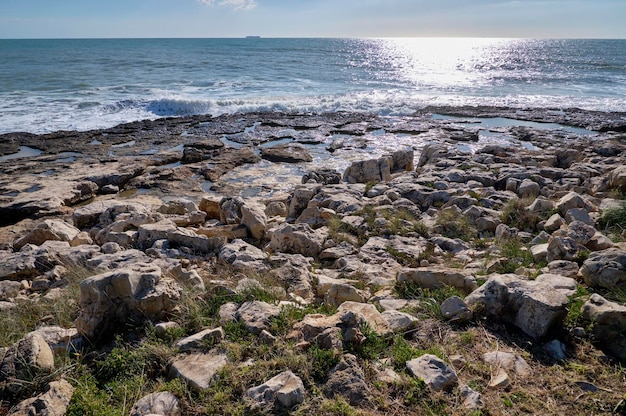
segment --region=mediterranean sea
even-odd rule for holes
[[[305,112],[350,111],[374,113],[380,115],[405,115],[430,105],[452,106],[479,105],[560,109],[575,107],[588,110],[621,111],[626,110],[626,40],[560,40],[449,38],[349,39],[285,39],[244,38],[240,39],[86,39],[0,40],[0,133],[20,131],[42,133],[60,130],[85,130],[110,127],[121,123],[158,117],[264,111]]]

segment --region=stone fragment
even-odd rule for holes
[[[606,250],[591,253],[580,269],[579,273],[584,279],[586,284],[593,287],[602,287],[608,289],[626,289],[626,251],[616,248],[611,248]]]
[[[174,331],[180,329],[181,327],[179,323],[172,321],[168,321],[170,322],[161,322],[156,324],[155,327],[155,335],[159,338],[166,338],[167,335],[169,331]]]
[[[517,193],[520,198],[527,198],[539,195],[541,190],[540,185],[534,181],[528,179],[524,179],[519,185],[517,189]]]
[[[500,351],[494,351],[483,354],[483,360],[495,368],[500,369],[508,370],[521,377],[527,377],[531,375],[532,371],[531,367],[528,364],[522,357],[512,352]]]
[[[271,240],[269,246],[271,250],[279,252],[295,254],[301,254],[308,257],[317,257],[322,250],[325,239],[325,235],[319,231],[313,230],[308,224],[290,224],[286,223],[281,225],[272,231]]]
[[[567,211],[574,208],[588,208],[588,205],[581,195],[575,192],[570,192],[557,201],[555,207],[563,217],[566,215]]]
[[[74,387],[70,383],[63,379],[57,381],[53,381],[46,385],[43,393],[35,397],[24,400],[12,408],[6,416],[22,416],[26,415],[33,416],[64,416],[70,403],[74,391]]]
[[[330,371],[328,379],[324,388],[326,396],[332,398],[338,396],[342,397],[348,401],[351,406],[367,407],[371,400],[371,391],[366,381],[364,373],[360,366],[356,357],[351,354],[344,354],[338,364]]]
[[[407,313],[393,310],[382,311],[381,315],[386,322],[388,327],[392,332],[396,333],[400,333],[405,332],[414,328],[417,326],[418,320],[416,317]]]
[[[236,313],[236,319],[242,322],[248,331],[254,334],[258,334],[263,330],[269,330],[269,324],[271,319],[280,315],[280,307],[259,301],[252,301],[243,303]]]
[[[266,225],[267,219],[264,212],[259,208],[246,205],[241,206],[241,224],[247,227],[252,237],[258,240],[260,240],[264,237],[266,229]]]
[[[177,341],[174,346],[181,352],[187,352],[208,347],[222,341],[225,335],[224,330],[220,327],[213,329],[206,329],[197,333]]]
[[[454,386],[458,383],[458,378],[454,370],[443,361],[437,357],[431,354],[425,354],[420,357],[406,362],[406,366],[410,373],[417,378],[422,379],[429,388],[433,391],[438,391],[447,390]]]
[[[254,269],[258,271],[262,271],[267,269],[265,262],[267,258],[267,253],[252,245],[240,239],[236,239],[222,246],[219,252],[219,257],[228,263],[233,265],[236,269]]]
[[[228,357],[224,354],[183,354],[174,358],[170,366],[169,374],[171,378],[179,378],[185,382],[193,389],[199,392],[209,387],[216,379],[218,374],[228,363]]]
[[[566,224],[566,222],[564,218],[560,215],[556,213],[554,214],[548,218],[544,224],[544,230],[548,232],[549,233],[553,232],[559,229],[562,225]]]
[[[473,315],[472,311],[468,307],[464,301],[458,296],[453,296],[443,301],[440,306],[441,313],[445,319],[455,322],[459,323],[466,322],[472,319]]]
[[[276,405],[283,408],[291,408],[304,402],[305,394],[304,384],[301,379],[292,372],[288,370],[273,377],[261,385],[247,389],[246,396],[253,400],[256,404],[262,407]]]
[[[55,368],[53,352],[45,340],[37,333],[26,336],[10,347],[6,351],[1,357],[0,362],[0,393],[4,392],[7,394],[19,395],[37,375],[50,372]]]
[[[8,301],[18,296],[19,292],[21,288],[21,283],[16,281],[10,281],[6,280],[4,281],[0,281],[0,301]]]
[[[467,409],[479,409],[485,406],[483,401],[481,394],[475,391],[468,386],[467,385],[463,385],[460,390],[461,396],[463,399],[463,406]]]
[[[591,336],[594,343],[606,353],[615,357],[626,363],[626,307],[617,303],[608,301],[598,294],[592,294],[589,300],[583,305],[582,312],[582,316],[592,322]]]
[[[168,416],[179,416],[182,414],[177,397],[173,394],[166,391],[149,394],[139,399],[133,406],[130,412],[130,416],[147,416],[151,415]]]
[[[280,145],[261,148],[261,157],[266,160],[277,163],[290,163],[311,162],[313,159],[311,155],[304,146],[292,143]]]

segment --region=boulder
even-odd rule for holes
[[[370,403],[371,397],[371,392],[365,378],[365,375],[358,362],[357,358],[351,354],[344,354],[338,364],[330,371],[328,379],[324,387],[324,391],[327,397],[333,398],[339,396],[347,400],[351,406],[367,407]]]
[[[133,406],[130,412],[130,416],[146,416],[150,415],[169,416],[181,416],[181,411],[177,397],[173,394],[166,391],[149,394],[138,400]]]
[[[43,393],[35,397],[27,399],[14,406],[6,416],[40,415],[41,416],[64,416],[70,403],[74,391],[74,387],[70,383],[63,379],[57,381],[53,381],[47,384]]]
[[[344,172],[342,180],[349,183],[363,183],[387,181],[391,180],[391,169],[392,161],[390,157],[384,157],[377,159],[372,159],[363,161],[353,162]]]
[[[174,279],[162,277],[160,268],[153,265],[140,263],[128,268],[115,270],[90,277],[82,281],[80,285],[80,300],[81,312],[75,323],[80,334],[89,338],[104,336],[111,332],[130,319],[158,321],[167,314],[172,312],[181,296],[181,289]]]
[[[34,377],[43,373],[49,373],[55,368],[53,352],[49,346],[43,338],[37,334],[31,334],[23,338],[11,347],[1,356],[0,365],[0,392],[5,392],[7,396],[12,394],[17,395],[27,388],[28,382],[33,381]]]
[[[169,374],[170,378],[178,378],[185,382],[194,390],[199,392],[210,387],[217,378],[218,374],[228,363],[228,357],[224,354],[216,354],[206,353],[204,354],[183,354],[174,358],[170,366]]]
[[[286,289],[288,293],[298,296],[304,299],[310,299],[314,297],[313,288],[313,279],[309,270],[312,266],[309,259],[299,254],[288,254],[280,253],[270,257],[269,262],[271,266],[271,273]]]
[[[388,329],[394,333],[403,333],[417,327],[418,319],[412,315],[407,313],[394,310],[388,310],[381,313],[382,318],[386,321]]]
[[[21,249],[24,245],[29,244],[40,245],[49,240],[62,241],[70,242],[80,233],[79,229],[69,224],[62,220],[56,219],[47,219],[40,223],[26,235],[16,240],[13,244],[14,248],[17,250]]]
[[[582,316],[593,324],[591,334],[593,342],[605,352],[617,358],[623,362],[626,362],[626,307],[616,303],[608,301],[598,294],[592,294],[589,300],[583,305],[582,312]]]
[[[466,303],[458,296],[454,296],[444,300],[440,306],[441,313],[444,318],[452,322],[457,322],[459,323],[466,322],[472,319],[473,315],[472,311],[468,307]]]
[[[477,284],[474,277],[457,269],[449,269],[438,266],[430,266],[413,269],[404,269],[399,272],[397,276],[398,283],[414,283],[423,288],[435,289],[445,286],[450,286],[469,292],[477,288]]]
[[[311,155],[304,146],[298,144],[290,143],[289,144],[285,144],[262,148],[261,151],[261,157],[266,160],[278,163],[290,163],[311,162],[313,159]]]
[[[626,190],[626,166],[622,164],[609,173],[609,187],[612,189]]]
[[[560,325],[567,314],[568,295],[571,290],[559,287],[564,283],[553,284],[549,279],[538,281],[530,281],[513,274],[504,275],[494,275],[488,279],[486,283],[466,297],[465,301],[470,308],[482,306],[487,315],[497,317],[516,326],[528,335],[535,338],[543,338],[551,328]]]
[[[236,269],[255,269],[259,271],[262,271],[267,269],[265,262],[267,258],[267,253],[252,245],[240,239],[236,239],[222,246],[219,252],[219,257],[228,263],[233,265]]]
[[[281,311],[279,306],[273,305],[259,301],[249,301],[240,306],[235,315],[236,319],[242,322],[248,331],[254,334],[258,334],[263,330],[270,330],[269,326],[271,319],[278,317]]]
[[[586,209],[590,208],[588,204],[582,197],[582,196],[575,192],[569,192],[557,201],[555,207],[563,217],[566,215],[567,211],[574,208],[582,208]]]
[[[242,216],[241,220],[241,224],[247,227],[252,237],[260,241],[265,235],[267,219],[265,214],[262,209],[253,206],[243,205],[241,208],[241,212]]]
[[[605,250],[591,253],[580,269],[579,273],[584,279],[586,284],[593,287],[601,287],[609,289],[626,289],[626,251],[616,248],[612,248]]]
[[[325,235],[319,230],[313,230],[308,224],[290,224],[286,223],[281,225],[272,231],[271,240],[269,246],[270,250],[278,252],[296,254],[301,254],[308,257],[317,257],[322,250],[325,239]]]
[[[527,198],[539,195],[541,190],[540,185],[534,181],[528,179],[524,179],[519,185],[517,189],[517,193],[520,198]]]
[[[241,198],[237,197],[227,197],[222,199],[219,203],[220,215],[220,221],[224,224],[240,224],[242,215],[241,208],[246,204]]]
[[[331,184],[340,184],[342,176],[341,173],[333,169],[318,169],[320,170],[310,171],[304,174],[301,180],[302,184],[311,183],[317,183],[326,185]]]
[[[305,394],[304,384],[301,379],[289,370],[276,375],[261,385],[247,389],[246,396],[248,397],[258,405],[262,407],[276,405],[282,408],[291,408],[304,402]]]
[[[439,358],[431,354],[425,354],[420,357],[406,362],[406,367],[413,376],[423,380],[430,390],[437,391],[447,390],[458,384],[458,377],[452,368]]]

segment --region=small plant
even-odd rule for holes
[[[472,226],[467,218],[454,212],[453,210],[445,209],[438,212],[436,223],[436,231],[448,238],[458,238],[464,241],[470,241],[475,238],[477,234],[476,230]]]
[[[503,241],[499,244],[500,255],[502,259],[497,270],[498,273],[514,273],[519,267],[530,267],[534,265],[534,258],[532,254],[518,239],[511,238]]]
[[[603,229],[606,234],[611,236],[616,241],[622,240],[622,235],[626,227],[626,201],[623,201],[619,207],[609,209],[604,212],[599,220],[599,224]]]
[[[514,227],[526,231],[535,231],[537,223],[541,221],[541,219],[537,214],[530,212],[527,208],[531,201],[523,199],[514,198],[506,205],[502,211],[500,218],[503,223],[511,227]]]

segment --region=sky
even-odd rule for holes
[[[93,38],[160,37],[240,37],[250,35],[269,37],[517,37],[540,38],[626,38],[626,0],[0,0],[0,38]]]

